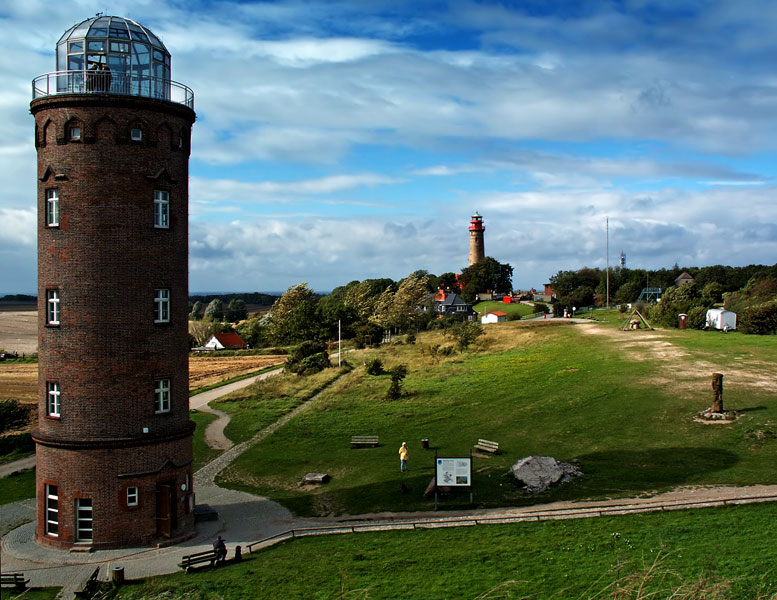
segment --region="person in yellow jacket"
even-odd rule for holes
[[[409,453],[406,442],[402,442],[402,444],[399,449],[400,465],[401,472],[408,471],[408,457]]]

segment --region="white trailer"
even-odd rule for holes
[[[731,330],[736,330],[736,320],[737,318],[736,313],[722,309],[709,309],[706,314],[706,322],[705,329],[715,329],[727,332]]]

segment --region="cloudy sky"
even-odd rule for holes
[[[611,265],[623,249],[629,267],[773,264],[777,259],[777,205],[774,201],[777,160],[777,3],[745,0],[710,2],[694,0],[554,2],[539,0],[507,2],[397,0],[218,2],[177,0],[69,1],[24,0],[0,6],[0,96],[5,132],[0,141],[0,293],[34,293],[36,280],[35,155],[29,103],[32,77],[55,69],[54,46],[64,30],[99,11],[135,19],[157,33],[172,54],[173,79],[193,88],[198,119],[194,127],[190,187],[190,291],[277,291],[304,280],[321,292],[354,279],[387,276],[397,279],[421,267],[435,273],[460,270],[468,262],[468,218],[476,210],[485,217],[487,254],[514,266],[516,288],[540,287],[556,270],[605,265],[605,218],[609,216]]]

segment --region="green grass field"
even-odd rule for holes
[[[512,303],[508,304],[498,301],[485,301],[474,305],[473,308],[481,316],[488,312],[499,311],[509,315],[514,314],[518,314],[524,316],[538,312],[536,308],[532,305],[522,303],[518,304]]]
[[[377,533],[365,533],[298,539],[249,556],[240,564],[146,580],[124,587],[114,598],[132,599],[149,598],[181,599],[300,598],[439,599],[512,598],[517,599],[662,598],[709,600],[773,598],[777,587],[774,540],[777,533],[777,506],[770,504],[565,521]],[[695,593],[681,596],[682,585]],[[609,593],[617,582],[619,595]]]
[[[236,460],[219,478],[224,485],[268,496],[301,515],[354,514],[379,511],[425,510],[432,505],[421,495],[433,475],[434,452],[420,449],[420,438],[427,438],[441,456],[467,455],[478,437],[500,442],[501,455],[475,457],[474,491],[476,505],[488,507],[531,504],[539,502],[639,495],[690,485],[777,483],[777,441],[773,433],[777,417],[773,385],[756,385],[754,375],[773,382],[777,361],[777,339],[694,331],[639,332],[640,338],[612,327],[601,329],[606,335],[586,335],[582,324],[556,323],[508,323],[490,330],[477,351],[435,361],[427,351],[430,344],[444,341],[439,333],[421,334],[416,345],[400,345],[349,355],[354,364],[378,355],[387,367],[399,363],[409,364],[405,398],[390,403],[382,398],[389,384],[388,376],[369,376],[359,367],[328,388],[314,406]],[[515,487],[506,474],[512,462],[533,453],[579,464],[585,475],[574,483],[540,495],[528,494]],[[728,365],[725,405],[745,412],[733,425],[711,426],[695,423],[692,417],[712,404],[709,373]],[[332,482],[314,491],[301,490],[296,484],[305,472],[329,472]],[[351,434],[380,434],[381,447],[350,450]],[[397,450],[403,440],[411,445],[410,473],[400,475]],[[445,507],[462,507],[454,499]],[[399,493],[403,482],[410,492]]]
[[[9,503],[34,497],[35,495],[35,469],[27,469],[7,476],[0,479],[0,506]]]

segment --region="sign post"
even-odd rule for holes
[[[435,453],[435,511],[438,506],[438,489],[441,487],[459,489],[469,489],[470,503],[473,504],[472,479],[472,459],[471,454],[467,457],[439,457]]]

